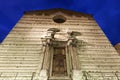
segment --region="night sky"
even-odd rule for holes
[[[94,18],[103,31],[111,42],[114,45],[120,42],[120,0],[0,0],[0,42],[2,42],[12,29],[19,20],[24,14],[25,11],[40,10],[52,9],[59,8],[70,10],[78,12],[81,12],[93,15]]]

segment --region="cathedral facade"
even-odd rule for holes
[[[91,15],[80,13],[65,10],[59,9],[55,9],[51,10],[35,11],[26,12],[25,14],[10,33],[7,37],[1,45],[0,43],[0,80],[119,80],[120,78],[120,58],[119,54],[112,45]]]

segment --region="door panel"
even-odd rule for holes
[[[54,48],[53,58],[53,62],[52,69],[53,67],[52,72],[52,76],[57,76],[55,77],[59,76],[59,77],[63,76],[67,76],[67,70],[66,66],[67,68],[66,61],[66,57],[65,48]]]

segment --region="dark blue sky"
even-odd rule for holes
[[[92,14],[94,18],[98,24],[104,32],[113,45],[118,44],[116,43],[120,42],[120,0],[0,0],[0,42],[2,42],[12,29],[14,26],[23,15],[25,11],[39,10],[50,9],[57,8],[61,8],[74,11],[87,13],[88,14]]]

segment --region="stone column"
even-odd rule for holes
[[[48,80],[48,76],[50,63],[50,45],[49,47],[50,42],[50,38],[46,38],[46,42],[43,42],[43,46],[45,46],[44,56],[43,60],[42,69],[40,71],[39,76],[39,80]]]
[[[48,80],[48,71],[44,69],[43,68],[40,72],[38,79],[41,80]]]
[[[73,39],[69,39],[68,44],[68,48],[70,56],[71,54],[72,63],[71,61],[72,65],[72,80],[81,80],[82,76],[82,71],[80,70],[80,66],[78,57],[76,48],[73,44],[73,42],[74,44]]]
[[[49,42],[50,44],[50,39],[47,39],[46,46],[46,50],[44,54],[45,54],[44,57],[43,65],[42,69],[48,70],[49,69],[50,59],[50,49]]]
[[[73,70],[72,74],[73,72],[72,76],[72,80],[82,80],[82,76],[83,74],[81,70],[74,70],[73,68]]]

